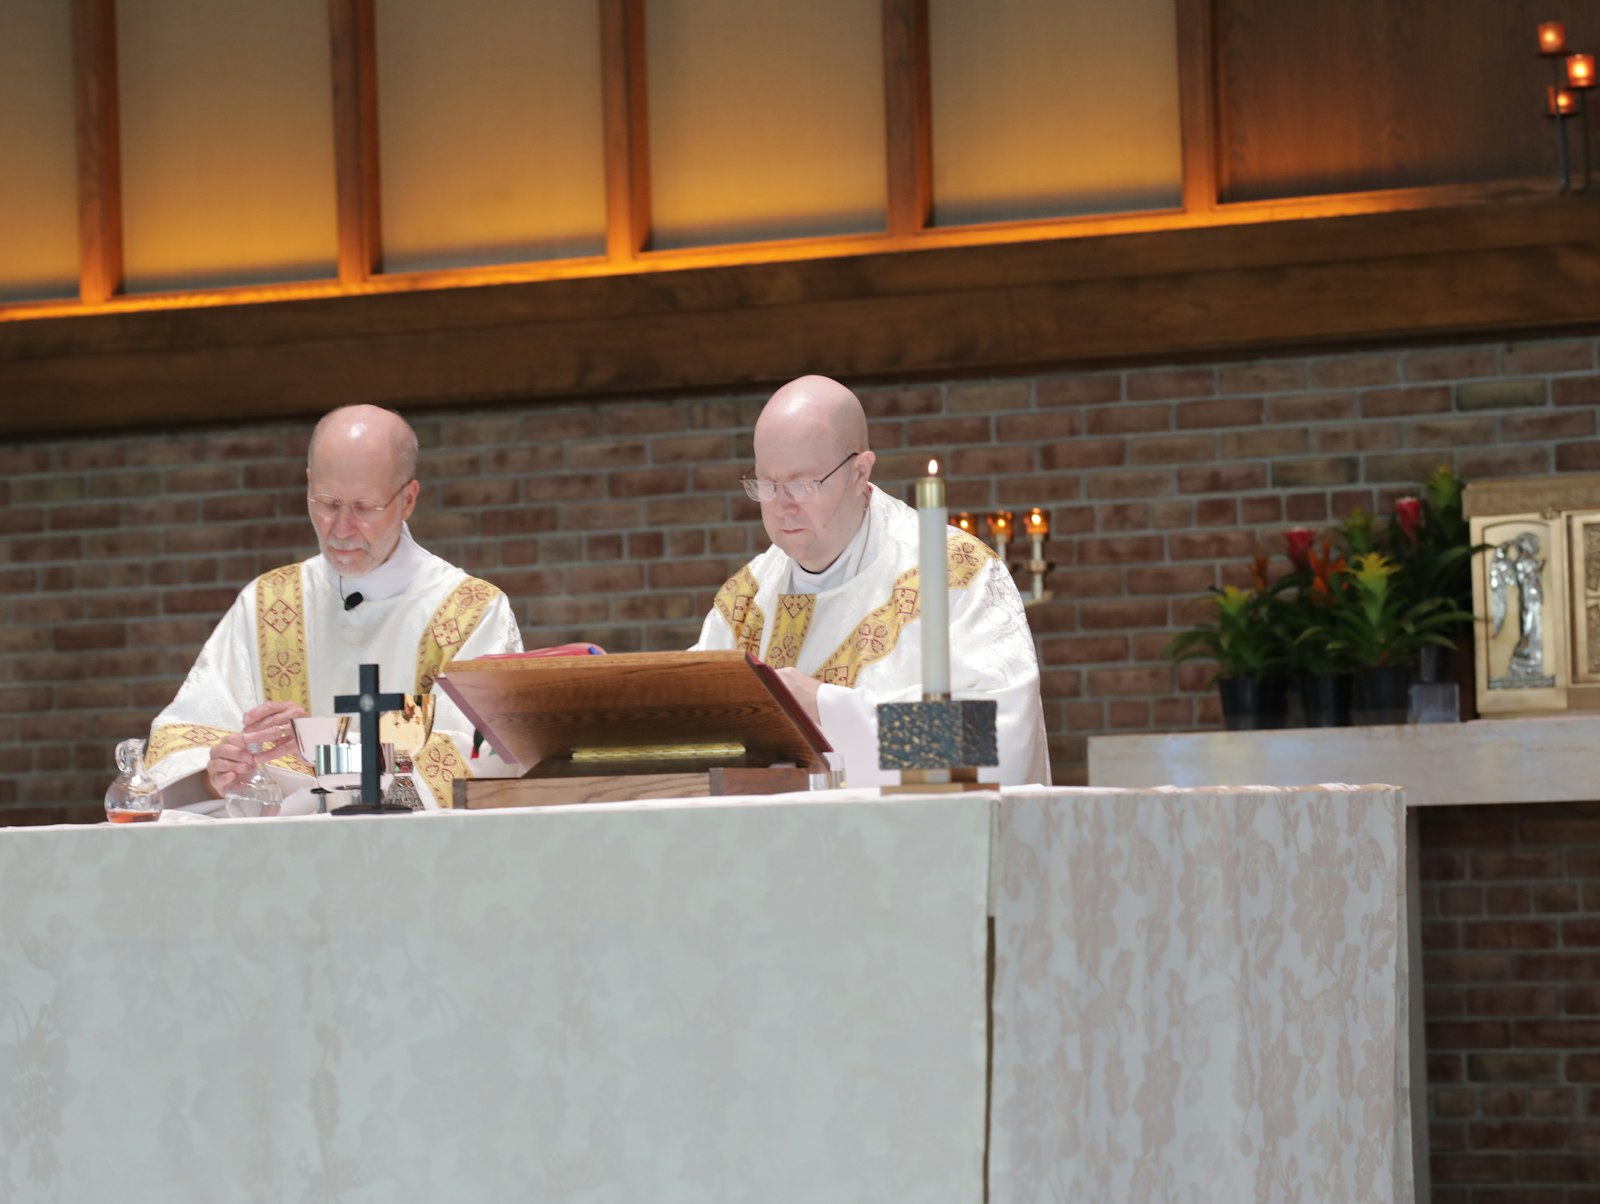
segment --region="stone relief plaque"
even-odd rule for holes
[[[1573,550],[1572,586],[1574,619],[1573,682],[1600,685],[1600,513],[1590,512],[1569,515],[1568,543]]]

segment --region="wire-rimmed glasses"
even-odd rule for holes
[[[746,476],[742,476],[740,480],[747,496],[752,500],[759,502],[771,501],[776,497],[780,487],[791,500],[799,502],[817,497],[824,483],[860,453],[854,451],[820,479],[789,481],[780,482]]]

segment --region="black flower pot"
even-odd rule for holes
[[[1358,725],[1403,724],[1407,722],[1409,707],[1409,696],[1412,673],[1410,666],[1388,666],[1360,670],[1356,676],[1356,695],[1353,721]]]
[[[1347,727],[1351,725],[1354,679],[1350,673],[1324,673],[1320,674],[1301,674],[1298,682],[1306,727]]]
[[[1218,682],[1226,731],[1282,729],[1285,725],[1288,706],[1288,679],[1281,676],[1252,677],[1235,676],[1220,678]]]

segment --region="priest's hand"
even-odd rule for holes
[[[779,679],[799,703],[813,722],[820,724],[820,716],[817,703],[817,695],[820,682],[816,678],[800,673],[796,668],[784,667],[775,670]]]
[[[221,798],[236,780],[250,776],[257,765],[282,755],[285,746],[293,747],[292,719],[307,716],[301,707],[291,702],[268,702],[251,709],[243,716],[243,730],[226,736],[212,748],[206,771],[206,783],[213,796]]]

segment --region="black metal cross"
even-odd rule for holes
[[[361,694],[338,696],[334,700],[336,713],[359,713],[362,753],[361,787],[363,805],[381,804],[380,762],[381,748],[379,731],[381,714],[402,709],[405,702],[404,694],[379,694],[379,667],[375,664],[361,664],[359,668]]]

